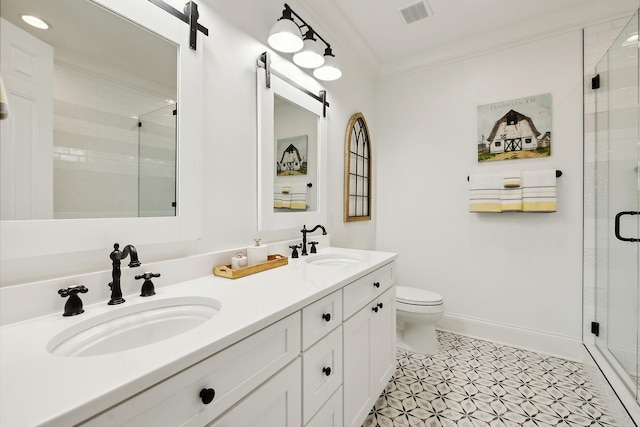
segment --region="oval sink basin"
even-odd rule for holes
[[[312,265],[338,267],[346,266],[360,263],[364,260],[361,256],[349,254],[341,253],[333,253],[329,254],[324,254],[310,255],[309,258],[305,259],[305,262]]]
[[[124,305],[112,313],[105,313],[73,326],[53,338],[48,345],[49,352],[56,355],[75,357],[93,356],[119,352],[144,346],[171,338],[200,326],[218,313],[221,307],[219,301],[209,298],[185,297],[160,300],[129,306]]]

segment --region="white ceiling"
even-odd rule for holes
[[[298,4],[309,12],[317,21],[319,33],[323,34],[324,28],[329,28],[339,40],[329,40],[338,56],[340,41],[356,47],[370,67],[378,67],[377,76],[405,71],[418,66],[452,60],[482,51],[487,51],[570,30],[629,16],[635,12],[640,5],[639,0],[426,0],[433,13],[430,17],[407,25],[399,10],[418,0],[298,0]],[[291,6],[295,9],[293,0]]]

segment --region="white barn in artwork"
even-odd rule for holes
[[[279,162],[278,161],[279,171],[299,171],[302,167],[303,163],[303,159],[298,150],[292,143],[285,149]]]
[[[487,140],[489,144],[489,150],[491,154],[514,151],[533,150],[538,149],[538,138],[540,133],[536,128],[531,118],[514,110],[510,110],[495,123]]]

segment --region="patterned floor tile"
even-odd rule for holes
[[[437,331],[440,349],[437,355],[427,356],[398,350],[396,372],[364,422],[363,427],[537,427],[577,427],[581,426],[620,427],[618,414],[610,412],[608,401],[600,396],[598,384],[594,384],[589,368],[578,363],[529,351],[441,331]]]

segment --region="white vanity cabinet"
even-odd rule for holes
[[[393,373],[395,366],[395,262],[392,261],[301,308],[297,311],[86,421],[81,426],[131,426],[288,427],[360,427]]]
[[[343,361],[342,340],[342,291],[338,290],[302,309],[302,344],[303,348],[302,357],[302,383],[303,399],[302,403],[303,425],[307,425],[313,419],[320,419],[326,417],[326,411],[333,412],[336,408],[326,404],[342,385],[343,372],[342,365]]]
[[[395,261],[346,286],[343,291],[345,320],[343,325],[344,343],[344,377],[343,381],[344,403],[344,427],[360,427],[395,370],[395,265]]]
[[[200,362],[80,425],[85,426],[176,426],[180,425],[201,426],[206,425],[232,406],[270,377],[299,356],[301,331],[300,312],[296,312],[220,352]],[[300,396],[300,366],[298,361],[295,384],[297,388],[287,398],[293,400],[296,391]],[[214,394],[213,399],[207,403],[207,393],[211,398],[211,389]],[[300,407],[300,400],[293,402],[296,407]]]

